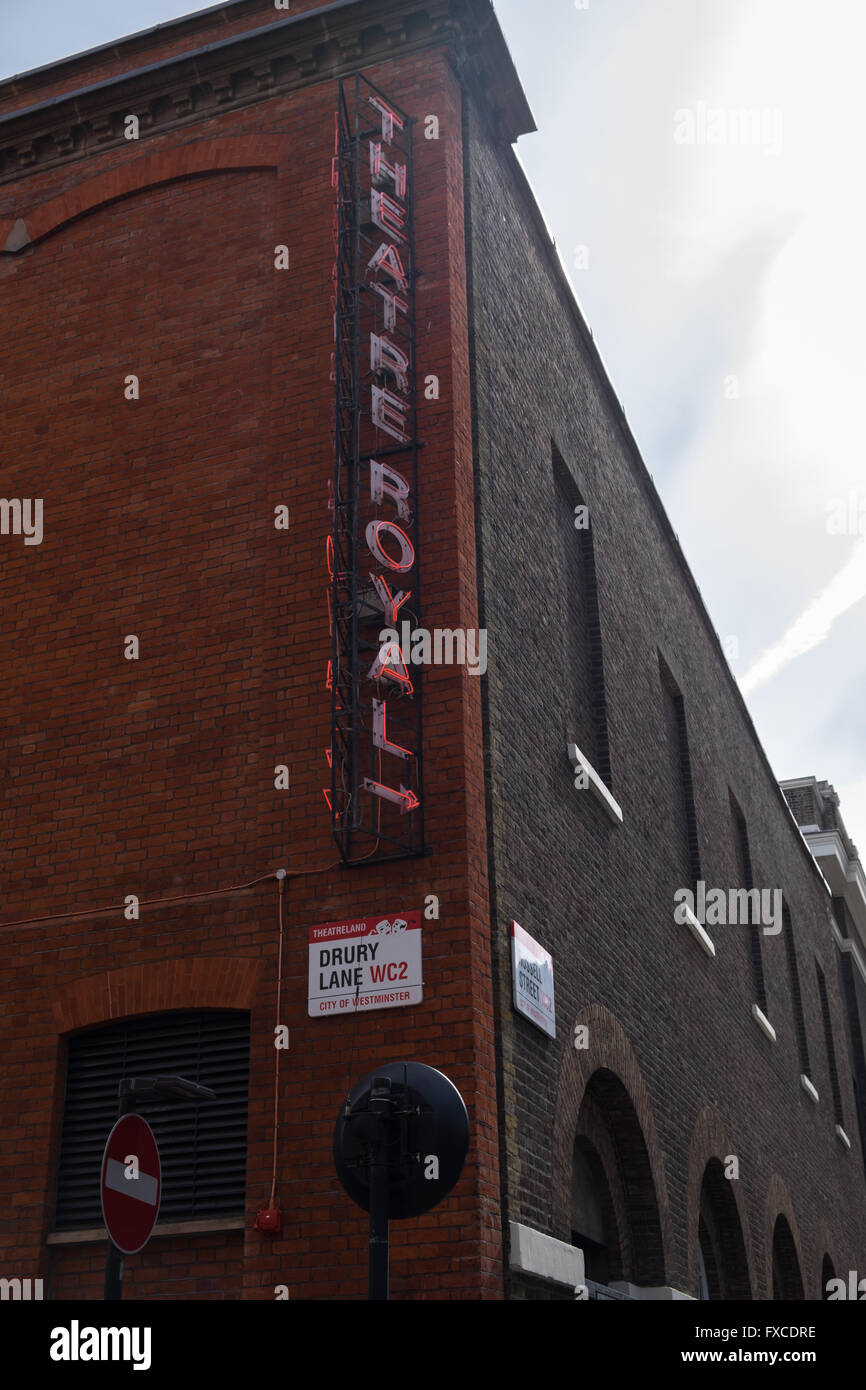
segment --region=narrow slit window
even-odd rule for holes
[[[684,698],[667,664],[659,652],[659,669],[664,701],[664,711],[676,798],[681,807],[680,829],[681,860],[693,888],[702,877],[700,853],[691,763]]]
[[[801,1072],[807,1079],[811,1079],[810,1062],[803,1004],[791,915],[787,904],[783,904],[783,930],[786,952],[797,1042]]]
[[[741,886],[751,894],[754,888],[751,854],[746,820],[733,794],[729,793],[734,843]],[[752,911],[748,925],[750,956],[755,997],[755,1002],[766,1016],[768,1009],[761,940],[760,914]]]
[[[841,1094],[831,1016],[825,977],[820,966],[816,960],[816,969],[820,1001],[824,1029],[835,1124],[844,1129],[844,1121]]]
[[[558,528],[562,546],[567,640],[562,644],[570,670],[565,680],[566,702],[574,726],[569,735],[591,763],[607,788],[613,789],[609,737],[609,717],[605,685],[603,643],[598,594],[595,548],[591,513],[561,456],[554,447],[553,468],[556,491]]]

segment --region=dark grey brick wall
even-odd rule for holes
[[[699,1113],[711,1106],[739,1162],[758,1297],[772,1287],[765,1240],[767,1199],[781,1178],[790,1196],[800,1236],[806,1297],[817,1298],[825,1243],[837,1269],[866,1269],[866,1195],[828,910],[830,899],[791,819],[738,695],[720,647],[587,337],[580,331],[545,234],[532,214],[511,151],[494,145],[468,99],[466,122],[480,585],[490,655],[486,682],[488,789],[503,1112],[504,1214],[568,1241],[570,1231],[554,1217],[557,1183],[553,1141],[557,1088],[575,1017],[593,1003],[614,1013],[628,1036],[649,1094],[667,1195],[666,1282],[696,1295],[689,1259],[689,1218],[699,1198],[689,1177],[689,1148]],[[755,886],[782,889],[795,931],[808,1039],[820,1104],[812,1105],[799,1084],[800,1065],[785,946],[781,936],[761,936],[769,1016],[778,1036],[772,1045],[750,1015],[755,996],[747,926],[711,927],[718,955],[710,960],[673,916],[673,892],[684,883],[681,800],[673,778],[657,652],[661,651],[685,699],[702,872],[707,884],[727,888],[741,883],[729,801],[733,790],[748,825]],[[554,442],[592,513],[604,652],[611,760],[625,824],[616,829],[588,791],[575,791],[565,751],[573,696],[563,622],[561,525],[551,460]],[[558,1035],[550,1042],[511,1008],[509,924],[513,917],[553,953]],[[815,968],[817,958],[826,976],[851,1153],[836,1138]]]

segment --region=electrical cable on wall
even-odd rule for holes
[[[271,879],[278,879],[281,873],[290,878],[305,877],[329,871],[340,866],[341,861],[334,862],[317,869],[295,871],[291,873],[279,870],[268,873],[248,882],[221,889],[206,890],[164,898],[144,899],[139,900],[138,907],[163,906],[205,898],[214,898],[245,890]],[[0,933],[18,927],[44,924],[49,922],[72,920],[82,917],[93,917],[126,910],[126,903],[104,906],[0,923]]]

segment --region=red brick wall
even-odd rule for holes
[[[425,779],[430,857],[392,865],[337,869],[322,789],[330,714],[323,682],[328,646],[323,548],[330,469],[332,192],[329,182],[336,84],[323,83],[0,187],[0,220],[26,216],[31,235],[45,235],[21,255],[0,257],[5,371],[4,488],[7,497],[43,497],[45,537],[40,547],[3,536],[4,594],[10,618],[0,634],[1,749],[6,766],[0,932],[5,944],[2,988],[8,1031],[0,1191],[12,1216],[0,1231],[7,1274],[38,1272],[53,1279],[55,1294],[100,1295],[102,1246],[51,1246],[49,1231],[63,1085],[63,1037],[71,1027],[167,1007],[237,1007],[238,989],[252,1004],[247,1231],[156,1240],[126,1268],[130,1296],[273,1297],[274,1285],[288,1284],[293,1297],[363,1296],[365,1277],[365,1217],[342,1194],[332,1170],[330,1140],[337,1108],[350,1081],[380,1061],[412,1057],[441,1067],[461,1089],[470,1111],[472,1146],[464,1175],[447,1203],[420,1221],[394,1225],[392,1286],[395,1297],[497,1297],[502,1287],[479,680],[448,666],[425,673]],[[476,627],[459,90],[444,53],[395,60],[369,75],[407,109],[440,116],[442,139],[416,142],[419,373],[437,372],[441,400],[421,403],[421,583],[426,627]],[[440,920],[424,922],[424,1004],[355,1019],[306,1019],[306,923],[421,906],[428,893],[440,897]],[[284,865],[302,876],[287,883],[282,1020],[291,1030],[291,1049],[281,1057],[279,1195],[287,1218],[282,1238],[251,1230],[271,1184],[277,900],[272,882],[235,896],[143,910],[138,923],[120,912],[2,930],[2,924],[243,884]],[[292,256],[288,273],[273,270],[273,246],[285,242]],[[292,769],[290,793],[275,791],[273,769],[283,762]],[[291,507],[291,531],[278,533],[272,515],[280,502]],[[138,662],[123,659],[123,637],[140,636]],[[141,378],[140,401],[124,400],[124,377]],[[223,961],[255,962],[257,983]],[[74,186],[115,169],[77,195]]]
[[[124,1292],[131,1291],[136,1299],[184,1299],[205,1300],[238,1299],[242,1297],[243,1233],[239,1231],[154,1238],[141,1254],[124,1257]],[[103,1242],[78,1245],[52,1246],[48,1259],[50,1298],[57,1300],[73,1300],[102,1297],[105,1268],[105,1246]]]

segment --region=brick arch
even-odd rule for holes
[[[21,215],[0,221],[0,247],[7,254],[14,254],[43,239],[68,223],[99,207],[149,187],[196,175],[254,168],[278,168],[288,155],[287,141],[283,136],[264,135],[202,139],[123,163],[77,183]]]
[[[698,1238],[701,1202],[704,1180],[708,1165],[715,1159],[723,1165],[726,1157],[736,1151],[727,1138],[721,1119],[711,1107],[705,1107],[700,1113],[694,1126],[689,1152],[687,1199],[688,1207],[688,1275],[690,1288],[697,1297],[699,1279],[698,1268]],[[749,1292],[742,1292],[742,1298],[754,1298],[758,1286],[755,1267],[753,1247],[746,1205],[743,1195],[742,1180],[728,1180],[733,1207],[729,1211],[730,1219],[738,1218],[744,1251],[745,1269]]]
[[[804,1261],[801,1240],[792,1202],[784,1181],[778,1173],[774,1173],[770,1179],[765,1206],[764,1255],[765,1261],[764,1282],[765,1298],[771,1301],[773,1297],[773,1242],[777,1218],[783,1215],[790,1231],[805,1295],[808,1299],[814,1282]]]
[[[837,1239],[823,1218],[818,1221],[815,1232],[815,1248],[809,1266],[809,1277],[815,1273],[817,1285],[816,1298],[827,1298],[824,1287],[828,1279],[839,1279],[848,1275],[847,1263],[840,1253]],[[827,1264],[831,1266],[831,1271],[826,1269]],[[809,1282],[803,1276],[803,1283]]]
[[[818,1221],[815,1236],[816,1242],[812,1264],[809,1270],[810,1277],[814,1271],[818,1284],[817,1299],[826,1299],[825,1284],[827,1278],[839,1277],[840,1262],[837,1256],[837,1243],[826,1222],[823,1218]],[[829,1263],[833,1271],[825,1273],[825,1267]]]
[[[56,990],[51,1000],[58,1035],[123,1018],[173,1010],[232,1008],[248,1010],[252,1008],[261,962],[256,959],[212,956],[180,959],[135,965],[84,977]]]
[[[629,1124],[644,1152],[651,1191],[643,1194],[649,1233],[654,1226],[659,1235],[656,1242],[650,1233],[644,1245],[657,1245],[654,1255],[658,1268],[645,1282],[665,1283],[665,1271],[671,1267],[673,1245],[663,1163],[648,1090],[636,1057],[624,1030],[615,1016],[601,1005],[591,1005],[576,1016],[568,1036],[572,1039],[574,1026],[587,1025],[589,1047],[579,1050],[568,1044],[560,1069],[555,1107],[552,1164],[552,1223],[554,1233],[566,1241],[570,1240],[572,1155],[581,1110],[590,1082],[599,1081],[599,1095],[591,1094],[594,1109],[608,1110],[614,1126]],[[614,1135],[622,1158],[621,1135]]]

